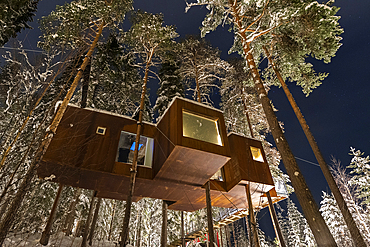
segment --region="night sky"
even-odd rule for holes
[[[342,45],[330,64],[312,60],[316,71],[328,72],[329,76],[324,80],[323,84],[307,97],[302,93],[301,88],[290,83],[289,87],[299,106],[327,162],[330,162],[331,155],[342,161],[342,165],[347,165],[351,158],[348,154],[350,146],[363,151],[366,155],[370,154],[370,117],[368,108],[370,104],[369,94],[370,90],[368,60],[370,56],[370,0],[337,0],[335,5],[342,8],[337,15],[341,15],[340,24],[344,29]],[[166,25],[176,25],[180,38],[188,34],[200,34],[199,28],[206,12],[206,8],[194,7],[186,14],[184,12],[185,4],[184,0],[135,0],[134,8],[154,13],[163,13]],[[273,87],[269,93],[270,98],[278,109],[277,116],[279,120],[284,122],[285,134],[295,157],[317,163],[303,132],[281,88]],[[319,167],[309,163],[298,160],[297,161],[309,186],[318,204],[321,199],[321,191],[330,191]],[[206,37],[213,45],[221,50],[223,60],[228,58],[228,49],[232,46],[233,36],[226,27],[220,27],[214,32],[210,33]],[[36,49],[36,39],[40,34],[36,22],[33,22],[34,30],[25,30],[18,37],[27,49]],[[50,1],[44,0],[39,3],[39,9],[36,19],[49,13],[53,8],[54,4],[62,4],[66,1],[56,0]],[[150,83],[152,97],[156,94],[156,80]],[[261,215],[269,215],[262,211]],[[272,226],[271,221],[266,222]],[[5,49],[0,49],[1,54]],[[265,220],[260,223],[265,224]]]

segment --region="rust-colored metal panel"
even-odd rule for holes
[[[126,175],[123,171],[115,166],[116,154],[121,131],[124,131],[136,134],[136,121],[131,118],[105,112],[89,109],[83,109],[69,105],[64,115],[55,135],[48,148],[43,158],[44,161],[52,162],[74,167],[78,167],[103,172],[120,172]],[[143,123],[143,136],[154,138],[156,130],[155,124]],[[139,172],[141,177],[142,173],[146,179],[153,176],[147,172]],[[104,129],[104,134],[97,133],[99,127]],[[143,170],[141,167],[139,170]]]
[[[157,180],[164,180],[175,181],[179,183],[192,184],[192,185],[201,186],[227,162],[230,158],[194,149],[178,146],[176,146],[154,179]]]
[[[263,189],[264,187],[265,192],[269,191],[274,185],[273,181],[261,142],[257,140],[249,138],[244,137],[236,134],[230,134],[228,138],[231,150],[232,161],[225,165],[226,186],[228,190],[232,188],[237,184],[245,184],[249,182],[260,184]],[[263,161],[257,161],[253,159],[252,154],[250,147],[254,147],[259,149],[263,158]]]
[[[155,154],[153,169],[154,177],[161,171],[165,163],[168,168],[169,161],[169,157],[171,157],[171,162],[175,161],[174,166],[180,158],[175,155],[171,154],[177,146],[185,147],[194,150],[194,155],[198,151],[203,151],[203,155],[206,152],[210,154],[215,154],[219,156],[221,161],[226,159],[223,157],[230,157],[230,153],[228,141],[226,133],[226,129],[222,112],[218,110],[205,105],[200,104],[194,101],[176,97],[171,104],[160,120],[157,125],[158,131],[156,138],[156,143],[158,146],[157,151]],[[212,119],[218,119],[219,129],[223,144],[222,146],[207,142],[183,136],[183,110],[189,111],[199,115],[208,117]],[[193,164],[188,164],[184,163],[183,166],[189,167]],[[200,157],[199,155],[195,155],[194,160]],[[189,157],[188,161],[192,161]],[[222,167],[225,163],[218,167]],[[213,172],[208,178],[214,174]],[[202,170],[198,170],[199,173]]]

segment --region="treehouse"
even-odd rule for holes
[[[274,184],[268,166],[261,142],[235,134],[227,134],[222,111],[185,99],[176,97],[172,102],[160,121],[156,125],[144,121],[139,145],[138,162],[138,170],[133,201],[137,201],[143,197],[147,197],[165,200],[169,202],[169,209],[191,211],[206,207],[205,191],[204,186],[207,181],[211,180],[211,197],[213,206],[229,208],[235,206],[242,208],[247,208],[245,188],[247,184],[251,187],[253,205],[259,205],[261,195],[273,188]],[[68,185],[97,191],[97,196],[111,199],[126,200],[128,193],[131,166],[135,144],[137,123],[132,118],[94,109],[82,109],[75,106],[69,105],[53,138],[38,168],[38,175],[42,178],[49,178],[53,181]]]

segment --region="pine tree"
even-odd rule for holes
[[[33,15],[34,17],[37,10],[37,5],[40,0],[8,0],[0,2],[0,46],[5,45],[11,37],[16,38],[17,34],[23,29],[33,29],[28,23],[33,21]]]
[[[125,246],[129,233],[128,225],[129,226],[132,197],[134,193],[134,189],[137,170],[137,159],[139,143],[139,139],[141,134],[141,124],[143,120],[143,112],[145,108],[145,101],[147,84],[150,68],[160,62],[163,54],[168,50],[174,42],[174,38],[178,36],[173,26],[164,26],[163,16],[159,14],[155,15],[145,12],[139,11],[132,14],[132,25],[129,31],[123,36],[132,50],[136,55],[137,66],[142,66],[144,72],[144,76],[139,110],[138,113],[138,123],[136,136],[134,156],[131,169],[129,193],[128,194],[125,215],[122,230],[120,246]]]
[[[22,181],[6,213],[3,217],[0,223],[0,244],[2,244],[13,222],[19,207],[26,193],[34,175],[39,162],[47,148],[66,109],[68,104],[91,57],[95,47],[102,33],[104,27],[107,25],[114,27],[116,22],[122,21],[126,12],[131,6],[129,1],[116,1],[113,3],[102,1],[81,0],[77,2],[72,2],[61,7],[60,6],[47,17],[41,21],[43,34],[43,41],[38,44],[45,49],[52,50],[61,48],[66,49],[74,49],[89,44],[89,50],[79,71],[62,103],[58,109],[47,133],[42,140],[27,172]],[[92,30],[95,35],[90,35]]]
[[[362,201],[361,204],[365,205],[370,206],[370,156],[363,157],[364,153],[359,150],[355,150],[352,146],[350,149],[350,153],[353,157],[352,156],[351,162],[348,168],[352,168],[350,174],[354,174],[349,181],[350,185],[357,186],[356,192],[356,196]]]
[[[326,222],[336,241],[339,246],[346,246],[350,247],[354,245],[350,237],[349,238],[350,234],[346,225],[343,217],[335,200],[333,196],[323,191],[322,200],[320,203],[321,205],[320,210],[322,214],[324,219]]]
[[[190,36],[180,43],[181,57],[180,70],[180,74],[184,79],[188,86],[187,90],[191,92],[193,99],[203,103],[211,104],[212,102],[210,95],[212,89],[219,87],[219,81],[225,80],[226,72],[230,67],[228,63],[220,58],[220,53],[218,49],[212,47],[211,44],[204,39],[197,38],[192,36]]]
[[[160,86],[157,92],[157,97],[155,105],[153,111],[158,111],[158,120],[165,111],[174,97],[178,96],[179,97],[185,97],[184,86],[181,81],[179,66],[180,62],[175,52],[170,51],[165,55],[165,59],[159,71],[159,76],[160,80],[159,84]]]
[[[234,44],[231,51],[239,51],[245,58],[252,75],[253,81],[261,102],[271,130],[276,145],[280,153],[288,175],[297,194],[298,199],[318,244],[333,246],[337,245],[322,217],[311,193],[292,153],[274,112],[273,108],[268,97],[255,61],[260,55],[258,49],[254,49],[254,45],[259,43],[254,40],[262,39],[275,29],[286,24],[296,13],[300,9],[307,7],[307,4],[302,2],[291,2],[288,4],[284,1],[271,2],[269,1],[234,1],[198,0],[197,3],[187,3],[187,9],[195,5],[206,5],[209,12],[202,23],[201,33],[203,37],[207,33],[214,30],[220,25],[225,22],[232,25],[231,29],[235,33]]]

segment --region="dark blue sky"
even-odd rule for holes
[[[370,0],[339,0],[334,4],[342,8],[338,14],[342,17],[339,22],[344,29],[342,46],[330,64],[325,64],[319,61],[313,61],[316,70],[329,73],[323,84],[307,97],[302,93],[300,88],[292,84],[289,86],[308,123],[327,162],[330,162],[331,155],[342,161],[342,164],[347,165],[351,158],[348,154],[350,146],[363,151],[366,155],[370,153],[370,114],[369,110],[370,100],[369,94],[370,90],[370,69],[367,61],[370,56]],[[206,12],[204,8],[197,7],[193,8],[185,15],[184,10],[185,4],[183,0],[138,0],[134,4],[135,8],[156,13],[163,12],[166,24],[176,25],[178,33],[183,37],[187,34],[199,34],[199,27]],[[282,90],[274,86],[268,94],[278,109],[277,118],[284,123],[286,137],[295,156],[316,163],[315,159],[297,120]],[[321,200],[321,191],[330,191],[319,167],[299,160],[297,161],[317,202]],[[233,41],[233,36],[224,28],[220,27],[215,31],[206,36],[214,46],[222,50],[222,58],[227,59],[227,52]],[[36,49],[36,39],[40,34],[35,21],[32,25],[36,29],[23,31],[19,38],[24,44],[25,48]],[[66,1],[56,0],[50,1],[44,0],[39,3],[39,10],[36,18],[49,13],[55,4],[62,4]],[[155,94],[155,82],[151,82],[151,93]]]

